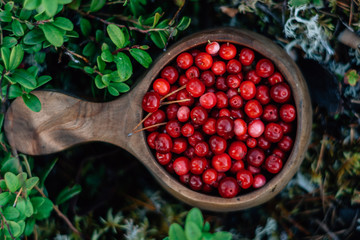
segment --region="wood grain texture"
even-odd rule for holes
[[[312,112],[310,98],[306,84],[301,73],[296,65],[283,49],[273,43],[268,39],[258,34],[249,31],[232,28],[222,28],[199,32],[183,39],[175,44],[158,58],[151,68],[130,92],[114,101],[106,103],[93,103],[74,98],[60,93],[40,91],[35,92],[42,102],[42,110],[38,113],[32,112],[26,108],[21,99],[15,99],[6,115],[5,130],[10,144],[20,151],[32,155],[47,154],[63,150],[73,145],[91,141],[102,141],[114,144],[127,150],[142,162],[166,190],[179,199],[193,206],[214,211],[234,211],[252,207],[263,203],[272,198],[283,189],[297,171],[303,159],[310,139],[312,120]],[[230,199],[226,199],[207,195],[193,191],[183,186],[162,167],[156,161],[145,141],[145,133],[140,133],[127,137],[128,133],[143,117],[141,106],[141,100],[162,68],[171,62],[176,56],[182,52],[206,43],[208,41],[230,42],[252,48],[273,61],[276,66],[288,81],[294,95],[297,112],[297,131],[293,149],[281,172],[262,188],[247,194]]]

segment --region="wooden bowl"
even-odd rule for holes
[[[77,144],[92,141],[102,141],[114,144],[125,149],[139,159],[165,189],[174,196],[190,205],[213,211],[234,211],[253,207],[268,201],[283,189],[297,171],[303,159],[309,142],[312,122],[312,112],[310,99],[307,87],[302,75],[297,66],[285,51],[268,39],[254,32],[232,28],[221,28],[199,32],[187,37],[176,43],[160,56],[143,78],[131,92],[111,102],[103,103],[94,103],[85,101],[56,92],[34,91],[42,103],[42,110],[38,113],[34,113],[26,107],[21,99],[16,99],[10,107],[6,115],[5,128],[6,134],[10,144],[21,152],[33,155],[47,154],[57,152]],[[208,195],[194,191],[184,186],[161,166],[157,162],[146,142],[146,137],[144,132],[127,137],[131,130],[144,116],[141,106],[142,98],[162,69],[177,57],[180,53],[197,47],[208,42],[207,40],[232,43],[253,49],[272,61],[291,87],[297,111],[297,123],[296,136],[293,148],[282,170],[277,174],[263,187],[246,194],[229,199]]]

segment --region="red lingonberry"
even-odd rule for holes
[[[213,59],[211,55],[207,53],[203,52],[200,52],[195,58],[195,65],[202,70],[206,70],[210,69],[213,63]]]
[[[236,160],[241,160],[246,156],[247,152],[247,148],[245,144],[243,142],[239,141],[236,141],[232,142],[228,150],[228,155],[229,153],[230,157]]]
[[[278,143],[278,147],[282,150],[286,152],[290,151],[293,145],[293,141],[291,137],[287,136],[284,136]]]
[[[182,106],[178,109],[177,114],[177,118],[180,122],[184,122],[188,121],[188,120],[190,116],[190,108],[187,106]]]
[[[218,186],[218,191],[221,196],[225,198],[230,198],[234,197],[238,194],[239,190],[239,186],[235,178],[231,177],[225,177],[225,178],[221,180]]]
[[[254,53],[251,49],[247,48],[243,48],[240,52],[240,54],[239,59],[242,65],[248,66],[252,64],[255,58],[255,54]]]
[[[244,111],[247,116],[251,118],[257,118],[261,116],[263,112],[263,110],[262,106],[259,101],[253,99],[251,100],[250,100],[245,104]]]
[[[270,76],[274,73],[274,66],[272,62],[268,59],[260,59],[256,65],[256,74],[261,77],[266,78]]]
[[[283,76],[278,72],[276,72],[268,78],[268,81],[271,86],[284,81],[283,78]]]
[[[226,66],[225,62],[221,61],[215,61],[217,62],[213,62],[213,64],[211,68],[211,71],[216,75],[221,75],[225,74],[226,70]]]
[[[274,123],[270,123],[266,125],[264,133],[265,138],[271,142],[279,142],[283,136],[283,131],[282,127],[278,124]]]
[[[275,155],[271,155],[267,157],[264,164],[265,169],[269,172],[275,174],[279,172],[282,168],[283,164],[282,159]]]
[[[294,106],[290,104],[285,104],[281,106],[280,111],[280,118],[285,122],[291,122],[295,120],[296,116],[296,111]]]
[[[158,162],[162,165],[168,165],[166,164],[170,163],[172,156],[172,154],[170,152],[168,153],[163,154],[163,153],[156,152],[156,158]]]
[[[203,95],[205,91],[205,84],[204,86],[203,82],[196,78],[190,79],[186,86],[186,90],[189,92],[192,97],[199,97]]]
[[[181,136],[181,126],[179,121],[174,119],[175,120],[170,120],[166,125],[166,130],[167,134],[169,134],[172,138],[176,138]]]
[[[254,138],[250,137],[246,139],[246,145],[250,148],[255,148],[257,145],[257,140]]]
[[[144,96],[142,102],[142,109],[147,112],[155,112],[160,106],[160,95],[156,92],[147,92]]]
[[[215,83],[215,76],[213,72],[211,71],[205,71],[201,73],[200,78],[203,82],[206,87],[210,87],[214,85]]]
[[[266,183],[266,179],[264,175],[260,174],[256,174],[254,177],[253,181],[253,185],[251,185],[255,188],[259,188],[265,185]]]
[[[175,159],[173,163],[173,167],[176,174],[180,176],[186,174],[190,171],[190,162],[188,158],[184,157],[180,157],[176,159]]]
[[[217,180],[218,174],[216,170],[212,168],[208,168],[210,169],[207,169],[203,172],[202,177],[203,182],[207,184],[212,184]]]
[[[161,78],[163,78],[167,80],[170,84],[174,84],[177,80],[179,76],[179,74],[175,67],[171,66],[166,66],[161,72]]]
[[[251,137],[255,138],[260,137],[263,133],[265,129],[264,123],[260,120],[258,119],[256,119],[252,121],[248,124],[248,133]]]
[[[242,67],[241,63],[237,60],[236,59],[232,59],[230,60],[229,60],[226,66],[227,72],[230,74],[237,74],[241,72]]]
[[[185,52],[183,53],[182,53],[177,57],[176,62],[177,60],[177,65],[182,69],[186,69],[193,65],[193,56],[189,53]]]
[[[255,97],[256,93],[256,88],[254,83],[250,81],[243,81],[240,85],[240,94],[243,99],[248,100],[249,100]]]
[[[221,45],[219,52],[219,56],[225,60],[229,60],[235,57],[237,52],[236,48],[233,44],[227,43],[225,43]]]
[[[197,157],[193,157],[195,158],[191,159],[190,165],[190,169],[191,173],[199,175],[202,174],[205,169],[206,164],[207,166],[207,162],[206,158]]]
[[[241,169],[243,170],[238,171],[236,175],[237,182],[238,182],[241,188],[246,189],[250,188],[252,186],[253,182],[253,176],[251,172],[245,169]]]
[[[209,140],[209,145],[212,152],[217,155],[224,153],[227,147],[227,143],[225,139],[215,135],[216,136],[212,136]]]
[[[205,49],[207,53],[213,56],[217,55],[220,49],[220,44],[217,42],[210,42],[210,40],[208,44],[207,44]]]
[[[250,149],[247,155],[247,162],[252,166],[256,167],[260,167],[263,163],[265,159],[265,154],[263,150],[259,148],[252,148],[254,149]]]
[[[291,91],[289,86],[285,83],[278,83],[274,85],[273,85],[270,90],[270,95],[273,100],[278,103],[284,103],[290,99],[291,95]]]
[[[199,100],[201,106],[205,108],[206,109],[211,109],[216,106],[217,99],[215,94],[213,93],[206,93],[202,95]]]
[[[278,108],[274,105],[273,104],[269,104],[264,107],[264,110],[262,115],[262,119],[269,122],[275,122],[279,120]]]
[[[256,73],[255,70],[251,70],[248,72],[247,73],[245,77],[245,80],[253,82],[255,84],[259,84],[261,80],[261,76],[260,78]]]
[[[186,151],[188,145],[186,139],[181,137],[179,138],[175,138],[173,141],[173,146],[171,151],[176,154],[180,154]]]
[[[181,134],[185,137],[191,137],[189,136],[193,135],[194,131],[195,131],[194,127],[191,123],[188,123],[184,124],[181,128]]]
[[[160,153],[167,153],[171,151],[173,146],[173,143],[171,138],[168,134],[162,133],[159,133],[155,139],[155,150]]]

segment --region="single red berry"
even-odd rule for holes
[[[207,44],[205,49],[207,53],[213,56],[217,55],[220,49],[220,44],[217,42],[210,42],[210,40],[208,44]]]
[[[220,117],[217,119],[216,126],[216,131],[218,135],[225,138],[226,139],[230,137],[233,132],[234,123],[232,119],[229,117],[227,117],[223,116],[225,117]]]
[[[253,185],[251,185],[255,188],[259,188],[265,185],[266,183],[266,179],[264,175],[260,174],[256,174],[254,177],[253,181]]]
[[[181,128],[181,134],[185,137],[190,137],[192,134],[193,136],[193,134],[195,130],[194,131],[194,127],[191,123],[188,123],[184,124]]]
[[[293,141],[291,137],[287,136],[284,136],[278,143],[278,147],[282,150],[286,152],[290,151],[293,145]]]
[[[176,100],[177,94],[178,93],[173,93],[175,94],[172,94],[169,96],[167,98],[168,101],[172,101]],[[170,93],[172,93],[179,88],[178,87],[177,85],[171,85],[170,88]]]
[[[190,80],[189,81],[186,86],[186,90],[190,93],[191,96],[195,97],[199,97],[203,95],[205,91],[205,84],[204,86],[203,82],[196,78]]]
[[[160,106],[160,95],[156,92],[147,92],[144,96],[142,102],[142,107],[144,111],[149,112],[155,112]]]
[[[261,116],[263,112],[263,110],[262,106],[259,101],[252,99],[253,100],[249,100],[245,105],[244,110],[245,114],[251,118],[257,118]]]
[[[202,142],[198,142],[195,146],[194,148],[195,150],[195,154],[200,157],[204,157],[208,155],[209,151],[209,145],[204,141],[200,141]]]
[[[282,168],[283,164],[282,159],[275,155],[271,155],[267,157],[264,164],[266,170],[271,173],[275,174],[279,172]]]
[[[195,58],[201,51],[197,49],[192,49],[190,52],[191,55]]]
[[[254,83],[250,81],[243,81],[240,85],[240,94],[243,99],[248,100],[249,100],[255,97],[256,93],[256,88]]]
[[[195,156],[195,151],[193,147],[191,146],[187,146],[189,147],[185,150],[184,155],[185,156],[190,159],[194,158]]]
[[[285,122],[291,122],[295,120],[296,116],[296,111],[294,106],[290,104],[285,104],[281,106],[280,111],[280,118]]]
[[[171,151],[173,146],[173,143],[171,138],[168,134],[162,133],[159,133],[155,139],[155,148],[157,152],[162,153],[167,153]]]
[[[210,87],[214,85],[215,83],[215,74],[211,71],[205,71],[201,73],[200,78],[203,82],[206,87]]]
[[[257,167],[251,166],[253,165],[248,165],[247,170],[249,170],[253,175],[256,174],[260,173],[261,171],[261,169]]]
[[[191,175],[192,174],[188,173],[180,176],[179,177],[180,182],[181,182],[186,185],[188,185],[190,180]]]
[[[278,124],[274,123],[270,123],[266,125],[264,133],[265,138],[271,142],[278,142],[282,139],[283,135],[283,131],[282,127]]]
[[[239,171],[245,168],[245,165],[243,161],[241,160],[236,160],[238,161],[233,161],[230,171],[230,172],[235,174]]]
[[[159,133],[157,132],[153,132],[149,134],[147,138],[147,142],[150,148],[155,149],[155,140]]]
[[[161,78],[154,80],[153,87],[154,91],[158,93],[159,95],[164,96],[170,92],[170,85],[168,81],[162,78]]]
[[[293,125],[290,123],[280,121],[280,122],[277,123],[283,128],[283,133],[286,134],[291,133],[293,129]]]
[[[276,72],[268,78],[268,81],[271,86],[284,81],[283,78],[283,76],[278,72]]]
[[[216,107],[220,109],[222,108],[226,108],[228,105],[228,99],[227,95],[223,92],[220,91],[215,93],[217,99],[216,103]]]
[[[228,155],[229,153],[230,157],[236,160],[241,160],[246,156],[247,152],[247,148],[245,144],[243,142],[239,141],[236,141],[232,142],[228,150]]]
[[[198,106],[196,107],[195,107],[191,110],[190,115],[192,122],[196,124],[201,125],[205,123],[208,117],[208,114],[204,107]]]
[[[252,166],[256,167],[260,167],[263,163],[265,159],[265,154],[263,150],[259,148],[252,148],[254,149],[250,149],[247,155],[247,162]]]
[[[203,183],[201,177],[197,175],[193,175],[190,177],[189,184],[190,188],[195,191],[200,191],[202,189],[203,185]]]
[[[239,136],[243,135],[247,133],[247,123],[242,119],[237,119],[235,120],[234,121],[234,131],[235,135]]]
[[[257,87],[256,92],[255,98],[262,104],[265,105],[269,103],[271,99],[270,96],[270,92],[268,87],[264,85],[261,85]]]
[[[231,115],[231,113],[229,109],[223,108],[224,109],[220,109],[219,113],[219,117],[224,117],[222,116],[230,117]]]
[[[201,191],[205,193],[211,193],[214,189],[211,185],[207,184],[204,183]]]
[[[151,116],[147,118],[144,122],[144,127],[148,127],[158,123],[160,123],[164,122],[165,118],[166,118],[166,114],[160,109],[157,110],[151,114]],[[159,128],[157,127],[154,127],[147,129],[147,131],[154,131]]]
[[[168,165],[166,164],[170,163],[172,156],[172,154],[170,152],[168,153],[163,154],[163,153],[156,152],[156,158],[158,162],[162,165]]]
[[[245,115],[241,109],[231,109],[230,111],[230,115],[232,119],[244,118],[245,116]]]
[[[230,99],[233,97],[238,95],[238,89],[229,88],[226,92],[227,97]]]
[[[245,80],[253,82],[255,84],[256,84],[260,83],[261,79],[261,77],[260,77],[256,74],[255,70],[251,70],[246,74],[245,79]]]
[[[268,59],[260,59],[256,65],[256,74],[261,77],[266,78],[270,76],[274,73],[274,66],[272,62]]]
[[[248,124],[248,133],[251,137],[255,138],[260,137],[263,133],[265,129],[264,123],[260,120],[258,119],[256,119],[252,121]]]
[[[225,172],[229,170],[230,170],[231,166],[231,159],[229,155],[225,153],[217,155],[215,155],[212,159],[212,167],[218,171],[219,172]]]
[[[250,137],[246,139],[246,145],[250,148],[255,148],[257,145],[257,140],[254,138]]]
[[[188,136],[188,141],[191,146],[195,147],[196,144],[201,141],[204,141],[204,137],[203,134],[198,131],[195,131],[193,135],[189,137]]]
[[[210,184],[210,185],[214,183],[217,180],[218,174],[216,170],[212,168],[209,168],[204,171],[202,175],[202,179],[205,184]]]
[[[274,85],[273,85],[270,90],[270,95],[273,100],[278,103],[284,103],[290,99],[291,95],[291,91],[289,86],[285,83],[278,83]]]
[[[270,148],[271,147],[271,143],[267,140],[266,139],[264,136],[261,136],[257,138],[258,145],[261,149],[266,150]]]
[[[248,66],[252,64],[255,58],[255,54],[254,53],[251,49],[247,48],[243,48],[240,53],[239,59],[242,65]]]
[[[190,99],[187,101],[177,103],[181,106],[192,106],[190,105],[194,104],[194,99],[186,89],[183,89],[181,90],[177,93],[176,100],[179,100]]]
[[[186,106],[182,106],[178,109],[177,114],[177,118],[180,122],[184,122],[188,121],[188,120],[190,116],[190,108]]]
[[[218,177],[216,181],[212,184],[213,187],[218,188],[219,184],[220,181],[226,177],[226,174],[222,172],[218,172]]]
[[[189,81],[189,80],[184,73],[183,76],[182,74],[179,78],[179,81],[178,82],[180,86],[186,85]]]
[[[175,67],[171,66],[166,66],[161,72],[161,78],[163,78],[167,80],[170,84],[174,84],[177,80],[179,76],[179,74]]]
[[[226,79],[223,77],[221,76],[217,78],[215,84],[216,89],[223,91],[229,90],[227,89],[229,88],[226,82]]]
[[[218,61],[214,62],[211,68],[211,71],[216,75],[223,75],[226,71],[226,66],[225,62],[221,61]]]
[[[225,43],[221,45],[219,52],[219,56],[225,60],[229,60],[234,58],[235,57],[237,52],[236,48],[233,44],[227,43]]]
[[[168,120],[172,120],[177,118],[177,113],[179,109],[179,105],[177,104],[171,104],[167,106],[166,111],[166,116]]]
[[[166,130],[167,134],[169,134],[172,138],[176,138],[181,136],[181,126],[179,121],[175,120],[170,120],[166,125]]]
[[[232,198],[236,196],[238,194],[239,190],[239,186],[235,178],[231,177],[226,177],[220,181],[218,188],[219,194],[224,198]]]
[[[179,137],[181,138],[177,138],[173,140],[173,146],[171,151],[176,154],[180,154],[186,151],[188,145],[186,140],[187,139]]]
[[[173,163],[173,167],[176,174],[180,176],[186,174],[190,171],[190,162],[188,158],[184,157],[180,157],[176,159],[175,159]]]
[[[177,60],[177,65],[182,69],[186,69],[193,65],[193,56],[189,53],[185,52],[183,53],[182,53],[178,56],[176,62]]]
[[[237,182],[238,182],[241,188],[246,189],[250,188],[252,186],[253,182],[253,176],[251,172],[247,170],[243,169],[239,171],[238,171],[236,175]]]
[[[232,59],[227,63],[226,68],[228,73],[231,74],[237,74],[241,72],[242,67],[241,63],[237,60],[236,59]]]
[[[216,103],[217,99],[215,94],[213,93],[206,93],[202,95],[199,100],[201,106],[205,108],[206,109],[210,109],[216,106]]]
[[[274,105],[273,104],[269,104],[264,107],[264,110],[262,115],[262,119],[269,122],[275,122],[279,120],[278,108]]]
[[[228,75],[228,77],[226,79],[226,83],[229,88],[233,88],[235,89],[239,87],[240,85],[241,80],[239,78],[237,75]]]
[[[235,109],[239,109],[243,106],[243,102],[244,102],[240,95],[236,95],[232,97],[231,97],[229,101],[229,105],[233,108]]]
[[[195,65],[202,70],[206,70],[210,69],[213,63],[213,59],[211,55],[207,53],[203,52],[200,52],[195,58]]]
[[[166,171],[170,173],[170,174],[174,174],[175,172],[173,166],[173,162],[168,163],[170,164],[165,165],[165,167]]]
[[[274,148],[272,152],[272,154],[277,156],[282,159],[286,158],[285,157],[285,153],[281,150],[278,148]]]
[[[225,139],[215,135],[216,136],[212,136],[209,140],[209,145],[212,152],[217,155],[224,153],[227,147],[227,143]]]
[[[215,128],[216,123],[216,119],[214,118],[208,118],[206,122],[202,125],[202,129],[204,133],[208,135],[212,135],[216,133],[216,126]]]
[[[190,169],[191,173],[198,175],[202,174],[205,169],[205,167],[207,164],[207,160],[204,158],[199,157],[195,157],[191,160],[190,165]]]

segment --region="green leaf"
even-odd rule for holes
[[[110,86],[107,88],[110,94],[114,96],[119,96],[119,92],[113,87]]]
[[[27,178],[27,173],[25,172],[21,172],[23,173],[19,173],[17,176],[17,177],[19,181],[20,187],[22,187],[24,185]]]
[[[89,74],[93,74],[94,73],[94,69],[88,66],[85,66],[84,69],[85,72]]]
[[[43,172],[41,177],[40,178],[40,182],[39,186],[41,189],[44,185],[44,183],[50,173],[54,167],[56,163],[58,160],[58,158],[57,158],[53,160],[52,161],[52,162],[46,167],[44,172]]]
[[[24,234],[27,236],[31,235],[33,232],[34,227],[35,223],[35,219],[33,218],[28,218],[26,222],[25,228],[24,230]]]
[[[102,89],[106,87],[108,87],[103,83],[102,78],[100,75],[97,75],[95,78],[95,84],[97,88]]]
[[[101,30],[96,30],[96,35],[95,33],[96,38],[95,36],[96,42],[100,42],[103,41],[104,37],[104,32]]]
[[[20,231],[19,237],[22,233],[23,235],[23,233],[25,229],[25,222],[26,221],[22,220],[17,222],[19,225],[21,230]]]
[[[69,31],[67,32],[66,32],[65,36],[71,38],[79,38],[79,34],[75,31]]]
[[[21,63],[23,59],[24,53],[24,52],[20,44],[12,48],[9,61],[9,69],[10,71],[16,69]]]
[[[114,57],[110,51],[111,50],[104,50],[101,54],[101,59],[106,62],[112,62],[114,61]]]
[[[4,113],[0,113],[0,129],[1,129],[3,125],[4,119],[5,114]],[[1,180],[0,179],[0,181],[1,181]]]
[[[7,187],[10,190],[8,191],[15,193],[13,192],[17,191],[20,187],[19,181],[15,174],[11,173],[12,172],[9,172],[5,173],[4,177]]]
[[[188,28],[191,22],[191,18],[190,18],[186,16],[182,17],[182,18],[177,26],[177,29],[181,31],[183,31]]]
[[[7,36],[8,37],[4,37],[3,40],[3,47],[10,48],[11,48],[17,44],[17,40],[16,38]]]
[[[107,26],[107,32],[110,38],[115,45],[119,48],[123,48],[123,47],[125,43],[125,38],[124,34],[121,29],[117,26],[113,24],[111,24]]]
[[[19,224],[13,221],[7,221],[9,226],[10,231],[13,237],[17,238],[17,237],[21,235],[22,231],[21,233],[21,228]],[[5,231],[5,235],[10,238],[11,238],[11,236],[7,227],[4,228]]]
[[[185,225],[185,234],[188,240],[189,239],[196,240],[200,240],[200,239],[202,235],[201,229],[193,222],[187,222]]]
[[[27,190],[31,190],[32,188],[38,184],[39,180],[39,178],[37,177],[32,177],[28,179],[27,179],[25,183],[25,186]]]
[[[203,216],[201,212],[198,208],[192,208],[187,215],[185,222],[185,224],[192,222],[196,224],[196,227],[197,225],[199,229],[203,229],[204,221]]]
[[[71,188],[67,187],[61,191],[56,199],[56,205],[59,205],[65,202],[75,196],[79,194],[81,194],[80,193],[82,189],[80,185],[77,184],[72,187]]]
[[[28,93],[30,94],[26,94],[22,95],[23,100],[27,107],[28,106],[32,111],[36,112],[39,112],[41,109],[41,103],[37,96],[34,95],[34,94]]]
[[[0,12],[0,22],[11,22],[12,20],[12,16],[10,12],[2,11],[4,12]]]
[[[39,29],[34,29],[32,30],[26,34],[24,38],[23,37],[23,42],[26,44],[31,45],[35,45],[43,42],[44,40],[45,42],[45,37],[43,31],[42,31]]]
[[[225,232],[222,231],[214,233],[213,238],[213,240],[231,240],[232,238],[232,234],[228,232]]]
[[[1,59],[2,59],[6,70],[9,71],[9,67],[10,55],[10,49],[6,47],[2,47],[1,50]]]
[[[106,1],[107,0],[93,0],[91,1],[90,10],[88,11],[93,12],[95,12],[100,10],[105,5]]]
[[[213,234],[206,232],[202,234],[202,240],[213,240]]]
[[[20,22],[16,20],[15,19],[12,23],[12,27],[13,33],[17,36],[23,36],[24,34],[24,30]]]
[[[7,220],[14,220],[20,216],[20,212],[15,208],[11,206],[7,206],[9,207],[6,207],[3,213],[3,214]]]
[[[14,84],[10,86],[9,93],[9,99],[13,99],[22,95],[23,93],[21,88],[18,84]],[[6,93],[6,88],[5,91]]]
[[[184,231],[180,225],[176,223],[172,223],[169,230],[169,239],[172,240],[185,240],[187,239],[185,235]]]
[[[38,220],[40,220],[44,219],[49,218],[50,215],[52,210],[53,210],[53,203],[47,198],[43,198],[44,201],[43,202],[40,206],[37,206],[37,211],[35,215],[34,213],[34,218]],[[34,198],[31,199],[31,200],[34,207],[35,207],[34,201],[33,203]],[[35,201],[37,201],[36,199]]]
[[[27,20],[31,17],[32,13],[32,11],[27,10],[24,8],[22,9],[21,10],[19,17],[21,20]],[[26,22],[25,24],[27,24]]]
[[[10,192],[2,192],[4,193],[0,193],[0,206],[5,206],[10,200],[12,198]]]
[[[89,57],[93,56],[94,55],[96,51],[96,47],[94,43],[95,42],[90,41],[92,42],[87,43],[84,48],[82,52],[84,56]]]
[[[24,8],[28,10],[34,10],[38,7],[40,6],[41,2],[41,0],[25,0],[24,3]]]
[[[210,230],[210,226],[209,222],[206,222],[204,223],[203,232],[209,232]]]
[[[34,209],[34,213],[37,213],[37,209],[39,209],[45,201],[46,198],[42,197],[32,197],[30,200],[32,204]]]
[[[4,10],[10,12],[13,8],[14,7],[14,3],[15,2],[11,1],[7,3],[6,3],[4,8],[6,9]]]
[[[56,27],[50,24],[44,24],[39,26],[42,30],[44,33],[46,40],[50,42],[53,45],[57,47],[61,47],[64,41],[63,35],[61,31]]]
[[[290,0],[289,3],[290,6],[295,7],[299,7],[306,4],[310,3],[310,0]]]
[[[34,76],[30,73],[24,69],[16,69],[12,75],[12,79],[24,87],[30,89],[34,89],[36,86],[36,80]]]
[[[154,18],[152,28],[154,28],[160,19],[162,15],[160,13],[156,12],[154,16]]]
[[[37,88],[45,84],[51,80],[52,80],[52,77],[47,75],[42,75],[44,76],[40,76],[37,80]]]
[[[87,19],[81,18],[80,23],[80,29],[82,33],[84,36],[88,36],[90,34],[91,30],[92,27],[90,22]]]
[[[152,40],[157,47],[162,49],[165,48],[167,42],[167,38],[159,32],[151,32],[150,35],[151,40]]]
[[[47,16],[52,17],[56,14],[58,7],[58,5],[57,0],[53,1],[55,0],[42,0],[42,5],[45,9],[45,12]]]
[[[131,76],[133,72],[132,65],[130,59],[125,53],[121,52],[117,54],[114,59],[117,67],[117,69],[120,79],[121,82],[128,80]]]
[[[52,24],[57,27],[66,31],[72,31],[74,27],[73,23],[68,19],[63,17],[57,17]]]
[[[131,89],[130,88],[127,84],[119,82],[114,82],[110,84],[110,86],[115,88],[118,92],[122,93],[127,92]]]
[[[97,59],[97,65],[100,72],[103,72],[105,70],[106,64],[102,59],[101,56],[98,56]]]
[[[34,209],[32,204],[29,198],[30,197],[27,197],[25,203],[26,208],[25,209],[25,216],[28,217],[32,216],[34,212]]]
[[[151,57],[146,51],[139,49],[134,48],[129,50],[130,53],[136,61],[138,61],[143,67],[148,68],[152,62],[152,58]]]
[[[58,4],[65,4],[63,5],[71,3],[73,0],[57,0],[58,2]]]

